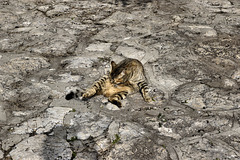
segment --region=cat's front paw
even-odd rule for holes
[[[82,96],[82,100],[86,100],[90,98],[96,94],[96,91],[92,89],[93,90],[88,90],[83,93]]]

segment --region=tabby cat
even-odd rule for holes
[[[98,80],[89,88],[82,94],[82,99],[85,100],[97,94],[99,95],[103,95],[108,98],[109,101],[119,107],[122,107],[120,100],[124,99],[127,95],[139,90],[143,97],[146,102],[150,102],[152,100],[151,99],[148,93],[148,87],[144,73],[144,69],[143,66],[140,61],[139,61],[135,59],[126,59],[117,64],[113,61],[111,63],[111,70],[109,73]]]

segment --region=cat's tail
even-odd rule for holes
[[[79,90],[77,89],[74,93],[74,91],[69,92],[71,93],[66,94],[65,99],[68,100],[74,99],[78,99],[82,96],[79,94],[81,94]],[[79,95],[80,95],[80,96],[79,97]]]

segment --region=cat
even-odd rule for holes
[[[86,100],[90,98],[95,95],[102,95],[109,98],[107,99],[112,103],[116,105],[120,108],[122,105],[120,100],[124,99],[128,95],[138,90],[142,95],[143,99],[147,102],[151,102],[152,100],[150,96],[149,95],[149,90],[142,63],[136,59],[132,59],[128,58],[124,60],[117,64],[113,61],[111,61],[111,71],[106,75],[105,75],[95,82],[94,83],[91,87],[85,90],[85,91],[82,95],[82,100]],[[70,97],[74,95],[71,92],[68,96]]]

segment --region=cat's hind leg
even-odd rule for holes
[[[139,88],[139,90],[143,97],[144,101],[149,102],[153,101],[152,100],[152,99],[149,95],[149,88],[147,82],[143,81],[142,81],[137,84]]]
[[[125,99],[128,93],[128,92],[123,91],[118,93],[117,93],[109,97],[109,101],[114,104],[118,106],[120,109],[122,106],[122,104],[120,100]]]

